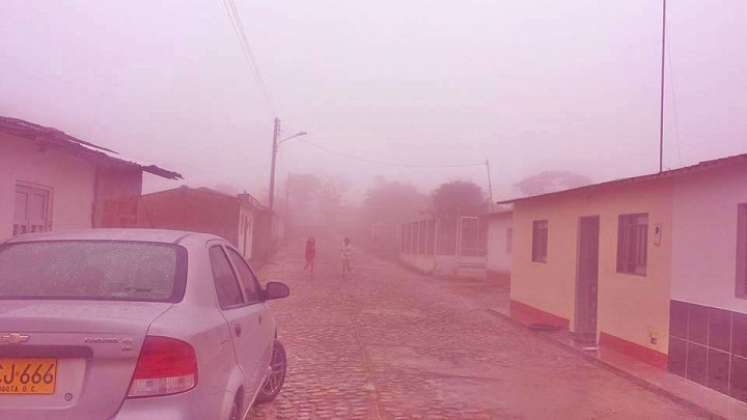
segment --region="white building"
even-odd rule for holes
[[[179,174],[152,165],[148,166],[124,159],[115,152],[73,137],[55,129],[41,126],[14,118],[0,117],[0,241],[21,233],[80,228],[134,226],[137,221],[137,199],[141,193],[143,171],[172,179],[182,178]]]
[[[747,402],[747,154],[708,162],[685,171],[673,179],[671,297],[669,327],[669,369],[677,374]]]
[[[486,275],[485,237],[485,225],[479,217],[471,216],[462,216],[447,218],[434,218],[405,223],[400,226],[400,245],[399,260],[404,264],[424,273],[440,276],[463,277],[473,277],[482,278]]]
[[[508,282],[510,280],[511,268],[513,228],[513,213],[511,209],[507,209],[491,213],[483,217],[483,221],[487,224],[486,266],[488,278],[493,278]]]

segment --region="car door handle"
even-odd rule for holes
[[[242,329],[240,325],[238,324],[234,324],[234,332],[237,337],[241,335],[242,331]]]

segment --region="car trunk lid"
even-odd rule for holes
[[[10,418],[39,419],[59,418],[80,419],[106,419],[114,415],[126,396],[143,341],[152,322],[171,307],[172,303],[67,300],[1,300],[0,305],[0,358],[5,364],[0,372],[0,386],[6,385],[5,393],[0,393],[0,410]],[[7,389],[11,381],[18,385],[19,372],[12,372],[13,368],[23,369],[30,362],[41,362],[41,368],[32,364],[28,374],[37,369],[40,375],[47,372],[52,364],[56,361],[56,377],[51,394],[12,394],[13,389]],[[8,381],[14,373],[17,380]]]

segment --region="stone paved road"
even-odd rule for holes
[[[276,254],[273,262],[262,268],[262,278],[283,280],[291,286],[291,298],[273,303],[290,364],[286,387],[275,402],[256,408],[252,414],[255,419],[663,419],[698,418],[696,414],[668,399],[632,383],[567,351],[549,344],[532,333],[486,311],[492,300],[505,299],[505,294],[483,282],[450,281],[422,276],[397,265],[357,251],[352,279],[343,280],[338,273],[337,245],[328,241],[320,242],[317,272],[313,280],[302,272],[302,240]]]

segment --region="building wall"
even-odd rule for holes
[[[399,256],[400,261],[404,264],[418,271],[425,273],[434,273],[437,268],[437,261],[438,257],[433,255],[427,255],[405,254],[400,253]]]
[[[484,246],[485,236],[473,236],[470,241],[466,241],[470,247],[466,248],[460,246],[460,233],[459,225],[455,219],[445,220],[441,219],[437,220],[429,219],[406,223],[400,226],[399,250],[399,259],[402,263],[422,272],[439,276],[445,276],[471,278],[484,278],[486,274],[486,258],[484,254]],[[484,245],[476,248],[475,243]],[[473,235],[478,235],[481,233],[473,231]]]
[[[137,225],[138,209],[138,202],[142,192],[142,171],[136,167],[121,167],[101,166],[96,170],[95,193],[94,227],[132,227]]]
[[[139,223],[143,227],[180,230],[214,234],[225,238],[238,248],[239,214],[239,205],[237,200],[215,194],[184,188],[177,189],[148,194],[141,197]]]
[[[253,243],[252,248],[252,259],[257,262],[262,261],[266,261],[271,255],[274,249],[274,244],[272,228],[272,214],[269,210],[255,212],[254,217]]]
[[[747,299],[735,297],[736,281],[737,220],[737,206],[741,203],[747,203],[747,165],[742,164],[678,178],[674,183],[673,218],[674,224],[673,239],[672,299],[707,306],[747,313]]]
[[[669,179],[651,182],[603,187],[592,192],[577,192],[517,202],[514,208],[511,299],[521,314],[528,314],[535,310],[565,320],[572,331],[574,323],[578,218],[582,216],[600,216],[599,281],[598,288],[598,327],[601,342],[620,345],[616,338],[644,350],[653,351],[658,363],[667,351],[668,317],[671,265],[671,218],[672,188]],[[618,215],[633,213],[649,213],[647,276],[640,276],[616,272]],[[547,263],[531,262],[532,224],[533,220],[549,220]],[[653,229],[658,223],[663,227],[661,245],[654,245]]]
[[[50,148],[42,151],[27,140],[0,133],[0,240],[9,238],[12,234],[16,182],[23,182],[49,189],[51,193],[51,206],[52,229],[57,230],[89,228],[92,226],[92,213],[94,197],[94,184],[95,168],[92,163]]]
[[[733,165],[717,168],[677,178],[674,183],[673,210],[673,259],[670,314],[670,327],[668,368],[671,372],[743,401],[747,401],[747,341],[747,298],[737,298],[737,252],[738,204],[747,203],[747,164],[738,162]]]
[[[252,259],[253,241],[254,229],[255,225],[254,214],[251,208],[242,205],[239,210],[239,217],[238,232],[237,236],[238,240],[238,249],[246,259]]]
[[[512,228],[512,213],[509,212],[488,216],[487,220],[488,225],[487,240],[487,253],[486,264],[489,271],[500,274],[510,274],[511,270],[511,262],[512,256],[507,247],[507,230]]]

